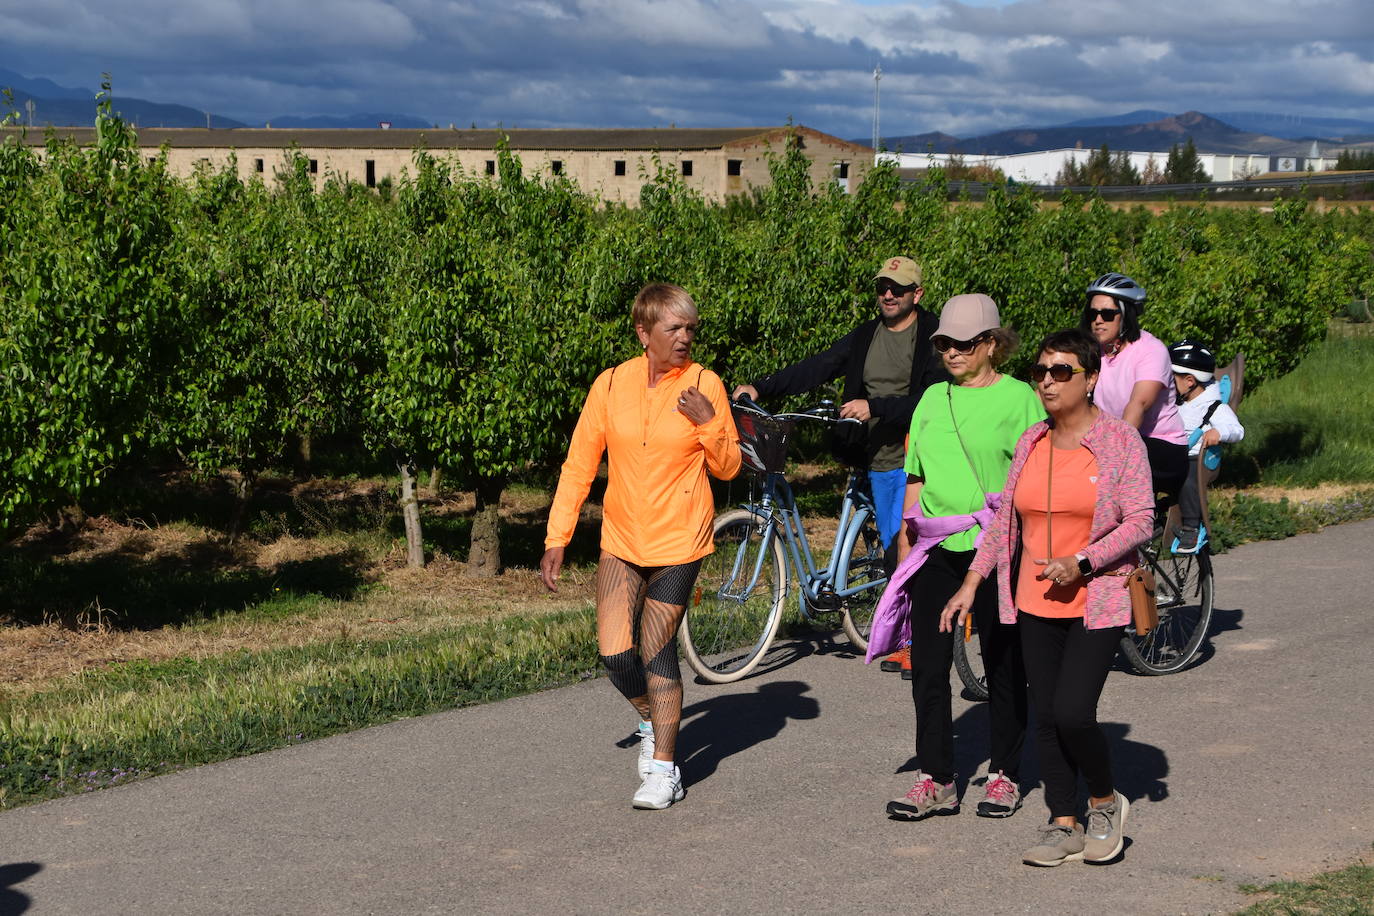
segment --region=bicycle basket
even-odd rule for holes
[[[759,472],[781,472],[785,467],[788,436],[795,421],[779,419],[762,415],[752,411],[731,407],[739,437],[743,463],[752,470]]]

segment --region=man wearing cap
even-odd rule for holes
[[[917,307],[923,293],[920,267],[909,257],[897,256],[886,259],[874,279],[880,316],[863,323],[822,352],[734,390],[733,397],[746,395],[753,399],[804,393],[843,376],[844,380],[840,416],[864,421],[866,435],[844,441],[844,431],[853,427],[847,424],[837,428],[836,454],[848,463],[868,468],[879,528],[885,547],[891,548],[900,526],[905,488],[905,439],[914,409],[926,387],[949,378],[929,344],[937,324],[936,317]],[[895,559],[895,553],[889,549],[889,566]]]

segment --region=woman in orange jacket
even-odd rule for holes
[[[605,452],[608,464],[597,587],[598,650],[611,681],[640,714],[639,788],[632,801],[636,808],[663,809],[684,797],[681,773],[673,759],[683,697],[675,637],[703,558],[712,551],[713,498],[707,472],[723,480],[736,476],[742,459],[725,389],[719,377],[691,360],[691,346],[698,329],[698,309],[686,290],[671,284],[649,284],[636,296],[631,317],[645,354],[604,371],[593,384],[578,421],[550,511],[540,577],[553,591],[579,514]]]

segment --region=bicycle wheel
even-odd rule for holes
[[[1213,573],[1210,556],[1205,549],[1197,554],[1171,554],[1147,558],[1156,579],[1159,622],[1157,627],[1145,635],[1138,635],[1130,625],[1121,643],[1122,652],[1135,671],[1144,675],[1164,675],[1182,670],[1197,656],[1207,635],[1213,610]]]
[[[953,657],[955,669],[968,693],[977,701],[985,701],[989,699],[986,675],[984,671],[981,656],[981,637],[976,629],[971,639],[966,642],[963,637],[962,628],[958,628],[953,635],[954,639],[954,650]]]
[[[837,571],[837,578],[849,588],[869,583],[878,583],[845,599],[842,623],[846,636],[859,652],[866,652],[877,603],[883,592],[887,577],[884,561],[884,553],[879,534],[871,515],[865,515],[847,564]]]
[[[714,524],[714,552],[704,559],[692,600],[686,610],[678,634],[688,664],[702,679],[714,683],[728,683],[744,677],[756,667],[777,633],[786,597],[787,574],[781,536],[768,519],[742,508],[719,515]]]

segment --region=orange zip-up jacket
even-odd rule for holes
[[[714,503],[707,472],[721,479],[732,479],[742,466],[739,442],[724,385],[716,374],[695,363],[663,375],[655,388],[648,388],[648,359],[642,355],[603,372],[594,382],[575,428],[549,515],[545,548],[566,546],[571,539],[581,507],[595,477],[603,451],[608,455],[608,480],[603,506],[601,549],[627,562],[650,567],[684,564],[712,553]],[[699,427],[676,410],[679,395],[693,385],[712,402],[716,415]]]

